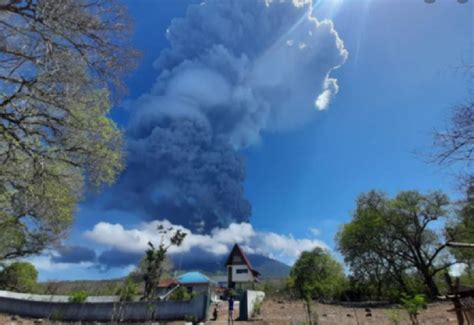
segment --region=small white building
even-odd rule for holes
[[[253,268],[244,252],[238,244],[235,244],[226,262],[227,272],[228,288],[234,288],[236,283],[253,283],[258,281],[258,276],[261,274]]]

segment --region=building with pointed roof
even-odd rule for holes
[[[229,255],[226,262],[227,272],[228,288],[234,288],[236,283],[252,283],[257,282],[260,275],[258,271],[253,268],[249,260],[242,249],[238,244],[235,244]]]

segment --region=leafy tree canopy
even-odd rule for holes
[[[0,273],[0,288],[13,291],[30,293],[36,291],[38,273],[34,266],[28,262],[14,262],[3,269]]]
[[[432,226],[434,222],[448,216],[448,209],[449,201],[446,195],[439,192],[423,195],[415,191],[409,191],[401,192],[393,199],[388,198],[384,193],[373,191],[359,197],[353,219],[342,227],[336,237],[338,248],[343,255],[355,278],[364,281],[377,281],[381,287],[388,278],[398,282],[402,290],[407,292],[407,284],[404,276],[412,270],[416,270],[424,282],[430,295],[435,296],[440,293],[434,279],[436,274],[452,265],[447,255],[447,241]]]
[[[300,298],[304,299],[309,323],[310,325],[317,324],[317,314],[312,309],[312,299],[333,299],[343,290],[345,283],[345,278],[342,267],[338,262],[334,260],[330,254],[321,248],[317,247],[311,251],[303,252],[291,270],[288,282],[289,288],[297,294]]]
[[[320,248],[316,248],[311,251],[303,252],[291,270],[289,278],[289,285],[301,298],[309,300],[316,299],[333,299],[340,293],[344,286],[345,278],[342,266],[327,252]]]
[[[0,3],[0,130],[0,260],[4,260],[37,253],[62,238],[72,221],[75,205],[85,187],[99,188],[101,184],[111,184],[123,167],[121,133],[109,117],[109,91],[122,89],[121,75],[132,67],[137,54],[126,45],[128,24],[125,11],[112,0],[39,0],[21,1],[7,0]]]
[[[470,244],[474,244],[474,196],[474,186],[471,186],[468,192],[467,199],[459,203],[459,207],[456,210],[456,216],[454,220],[448,224],[446,232],[449,239],[455,242]],[[450,249],[458,262],[467,264],[467,271],[471,276],[474,272],[474,247],[454,247]]]

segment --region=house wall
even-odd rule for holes
[[[209,303],[207,295],[201,294],[189,301],[166,301],[149,303],[147,302],[110,302],[110,297],[106,297],[105,302],[101,302],[101,297],[90,297],[89,301],[81,304],[65,302],[63,295],[58,299],[54,296],[38,295],[34,295],[33,300],[30,294],[21,294],[4,291],[0,291],[0,313],[5,313],[27,317],[71,321],[99,321],[103,322],[120,319],[124,321],[137,321],[156,320],[161,321],[182,320],[187,316],[193,316],[200,320],[206,320]]]
[[[240,307],[239,320],[248,320],[252,318],[252,316],[256,303],[263,301],[265,294],[263,291],[259,291],[247,290],[243,296],[240,302]]]
[[[233,265],[229,267],[233,268],[232,269],[232,281],[235,282],[252,282],[255,280],[254,279],[253,275],[249,269],[246,265]],[[246,269],[246,273],[238,273],[242,271],[242,270],[245,271]]]

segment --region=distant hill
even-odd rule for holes
[[[201,271],[211,275],[226,274],[225,261],[228,255],[222,256],[218,256],[210,254],[180,254],[171,256],[175,268],[178,272],[197,271]],[[289,275],[291,267],[283,263],[265,256],[257,254],[247,254],[248,257],[254,269],[260,272],[262,278],[283,278]]]
[[[288,276],[291,269],[291,267],[281,262],[262,255],[254,254],[249,254],[248,256],[254,268],[261,273],[263,278],[283,278]]]
[[[67,294],[79,290],[85,290],[91,295],[115,295],[118,287],[123,282],[124,278],[116,278],[118,279],[98,280],[57,281],[39,283],[38,293],[51,294]],[[210,276],[217,275],[226,275],[225,260],[228,255],[214,255],[207,252],[193,250],[192,252],[171,255],[175,270],[179,273],[191,271],[200,271]],[[283,263],[265,256],[256,254],[247,254],[253,268],[260,272],[262,279],[276,279],[285,278],[289,274],[291,267]]]

